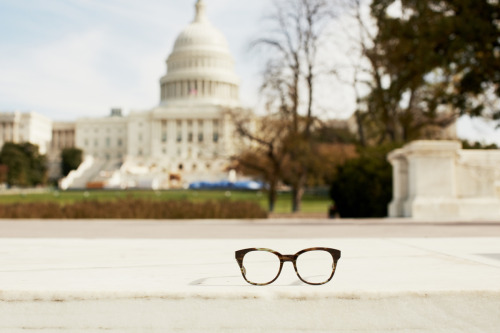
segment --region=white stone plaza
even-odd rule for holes
[[[478,332],[497,333],[500,329],[500,221],[476,224],[461,222],[438,223],[383,219],[379,220],[252,221],[0,221],[0,332],[10,333],[31,331],[38,332],[263,332]],[[309,286],[299,281],[291,264],[286,263],[278,280],[271,285],[263,287],[251,286],[244,281],[234,257],[235,250],[251,247],[267,247],[285,254],[293,254],[302,249],[317,246],[331,247],[343,251],[333,281],[323,286]]]

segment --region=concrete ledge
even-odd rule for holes
[[[262,239],[201,239],[197,240],[175,239],[0,239],[0,332],[12,333],[29,331],[58,332],[285,332],[478,332],[497,333],[500,329],[500,238],[372,238]],[[243,281],[234,258],[234,250],[251,246],[272,248],[283,253],[294,253],[303,248],[314,246],[326,246],[340,249],[342,254],[335,277],[331,283],[317,287],[305,285],[298,280],[292,267],[286,264],[280,277],[273,285],[266,287],[250,286]]]
[[[482,292],[417,294],[413,293],[341,294],[334,295],[278,294],[268,297],[235,294],[226,296],[205,294],[181,295],[113,295],[94,297],[87,295],[74,295],[72,300],[63,298],[44,300],[41,294],[37,300],[0,302],[1,321],[0,331],[10,333],[32,331],[55,332],[163,332],[354,332],[482,332],[497,332],[500,327],[500,293]]]

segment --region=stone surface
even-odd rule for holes
[[[393,199],[389,206],[389,217],[412,217],[416,219],[500,219],[500,150],[462,150],[460,142],[456,141],[415,141],[390,153],[388,158],[393,167]]]
[[[79,220],[0,220],[0,238],[82,238],[173,239],[233,239],[256,238],[282,238],[286,239],[307,238],[379,238],[383,237],[398,238],[417,237],[421,238],[434,237],[500,237],[500,220],[474,222],[462,220],[435,222],[429,221],[424,222],[412,219],[367,219],[363,220],[345,219],[305,219],[232,220]]]
[[[49,332],[311,332],[499,332],[500,325],[500,237],[483,238],[379,238],[207,239],[0,239],[0,332],[42,331]],[[331,283],[320,287],[308,286],[299,282],[291,265],[286,264],[279,279],[269,287],[252,287],[243,281],[234,257],[234,250],[255,246],[272,248],[284,254],[291,254],[310,246],[325,246],[340,249],[342,254],[335,277]]]

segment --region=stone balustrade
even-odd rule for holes
[[[496,219],[500,216],[500,150],[463,150],[459,141],[416,141],[390,153],[388,159],[393,167],[393,199],[389,206],[389,217],[411,217],[418,219]]]

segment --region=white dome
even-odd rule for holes
[[[174,45],[173,54],[180,51],[184,51],[187,49],[197,49],[204,48],[218,50],[225,53],[230,53],[226,39],[223,34],[210,23],[207,18],[205,12],[205,5],[203,1],[198,1],[196,5],[196,16],[192,23],[185,28],[179,35]]]
[[[239,80],[234,72],[234,61],[230,53],[226,39],[223,34],[210,23],[205,14],[205,4],[203,0],[198,0],[196,4],[196,17],[180,34],[176,40],[173,50],[167,61],[167,73],[161,80],[161,103],[181,103],[187,101],[191,103],[196,100],[206,103],[217,104],[233,104],[238,101]]]

